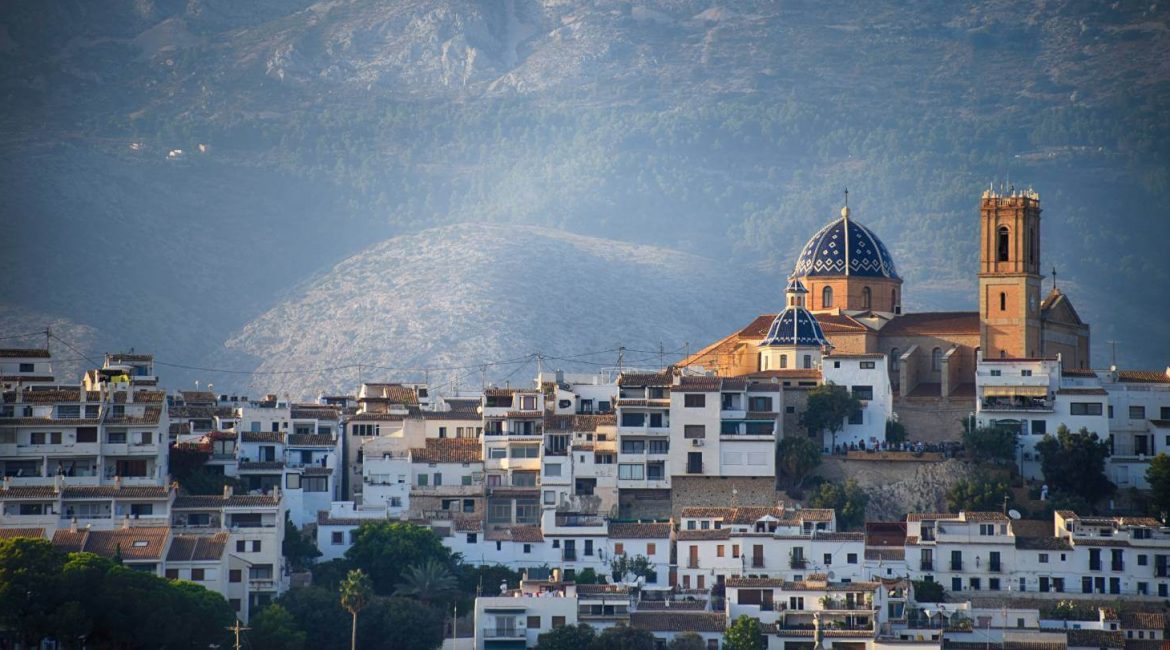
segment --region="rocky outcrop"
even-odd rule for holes
[[[958,481],[971,475],[974,465],[960,460],[932,461],[882,461],[827,459],[818,474],[829,480],[842,481],[853,478],[869,497],[866,520],[900,520],[909,512],[946,512],[946,493]]]

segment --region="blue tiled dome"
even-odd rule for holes
[[[777,315],[770,327],[766,336],[759,346],[821,346],[830,345],[814,315],[802,307],[789,307]]]
[[[853,220],[843,211],[843,216],[820,230],[806,244],[795,266],[794,275],[799,277],[814,276],[851,276],[899,278],[892,258],[884,244],[870,230]]]

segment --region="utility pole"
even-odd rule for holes
[[[660,362],[659,365],[660,368],[665,368],[664,354],[664,347],[662,342],[660,340],[658,347],[658,353]]]
[[[619,376],[623,372],[624,360],[625,347],[619,344],[618,353],[618,358],[617,363]]]
[[[1110,340],[1106,342],[1109,343],[1111,347],[1111,362],[1110,366],[1113,370],[1116,366],[1116,348],[1117,340]]]
[[[234,632],[234,639],[235,637],[234,646],[235,650],[240,650],[241,646],[240,641],[240,631],[248,631],[252,628],[246,627],[241,627],[239,620],[237,620],[233,626],[225,628],[228,630]]]

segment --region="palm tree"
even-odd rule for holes
[[[432,601],[441,601],[457,591],[458,583],[446,565],[434,559],[430,559],[422,565],[412,565],[403,572],[403,580],[396,589],[395,595],[400,596],[415,597],[424,603],[428,604]]]
[[[353,618],[351,637],[351,650],[356,650],[356,628],[358,612],[365,608],[373,595],[370,579],[360,568],[349,571],[346,577],[340,585],[340,594],[342,607],[350,612]]]

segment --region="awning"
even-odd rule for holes
[[[1048,388],[1045,386],[984,386],[983,391],[984,397],[1030,397],[1043,398],[1048,396]]]

